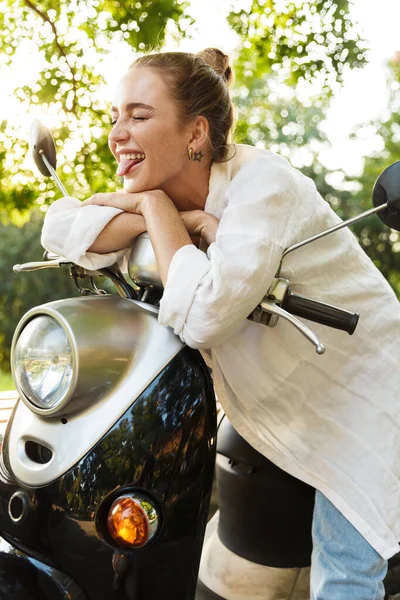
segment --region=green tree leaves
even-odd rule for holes
[[[160,47],[164,41],[168,24],[173,21],[179,34],[181,21],[188,4],[180,0],[121,2],[116,0],[62,1],[56,4],[47,0],[2,0],[0,40],[3,49],[0,65],[9,66],[19,57],[22,48],[34,56],[33,65],[39,65],[37,76],[27,84],[21,81],[14,92],[22,110],[26,113],[36,107],[51,116],[56,123],[54,133],[61,169],[60,174],[71,194],[83,198],[97,191],[114,190],[119,184],[107,146],[107,137],[110,126],[107,103],[100,91],[104,83],[100,65],[117,44],[124,44],[127,55]],[[16,209],[21,213],[33,206],[43,206],[52,201],[57,193],[52,183],[43,186],[40,180],[21,164],[29,152],[27,138],[11,120],[4,122],[0,132],[0,151],[2,182],[0,193],[0,219],[4,220]]]
[[[330,95],[335,81],[341,83],[344,66],[348,64],[351,68],[362,66],[366,60],[366,47],[349,15],[350,3],[344,0],[317,0],[297,1],[253,0],[247,8],[232,11],[229,17],[229,23],[244,41],[239,57],[238,73],[243,82],[272,73],[279,73],[280,78],[289,85],[294,86],[301,80],[319,84],[325,95]]]
[[[366,210],[371,207],[371,193],[374,183],[381,172],[392,163],[400,160],[400,54],[389,63],[390,73],[388,80],[388,86],[390,93],[386,116],[382,120],[378,120],[374,123],[368,123],[367,127],[373,127],[382,142],[382,149],[366,157],[362,174],[357,179],[359,190],[353,197],[353,211]],[[388,280],[400,298],[400,233],[389,230],[377,217],[366,220],[358,223],[354,228],[362,246]]]
[[[52,269],[16,274],[12,270],[13,264],[42,259],[43,250],[39,242],[43,218],[41,212],[37,211],[31,214],[31,220],[21,227],[9,224],[7,226],[0,224],[0,275],[1,279],[0,290],[0,369],[9,370],[9,362],[12,337],[16,326],[22,315],[32,307],[48,301],[70,296],[77,295],[77,290],[69,277],[66,269]]]

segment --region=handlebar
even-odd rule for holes
[[[31,271],[50,268],[59,268],[68,262],[64,258],[60,257],[60,258],[54,260],[48,261],[40,261],[21,264],[17,264],[13,266],[13,272],[17,273],[25,271]]]
[[[352,335],[358,323],[359,315],[340,308],[304,297],[291,292],[288,280],[283,278],[275,278],[274,284],[267,295],[249,318],[258,322],[262,322],[271,326],[275,326],[279,318],[284,318],[297,328],[299,332],[307,338],[315,347],[317,354],[325,353],[325,348],[313,331],[303,323],[297,319],[294,315],[337,329],[345,331]],[[44,257],[49,260],[27,263],[13,266],[14,272],[31,271],[46,268],[59,268],[63,266],[74,266],[92,278],[95,272],[89,272],[69,262],[63,257],[55,255],[46,251]],[[99,269],[100,273],[112,279],[122,297],[137,299],[137,293],[124,279],[118,270],[108,269]],[[269,315],[268,320],[262,321],[261,313]],[[81,289],[77,282],[79,274],[75,273],[74,279],[79,289]],[[92,287],[96,293],[100,293],[95,286],[92,280]]]
[[[280,317],[288,321],[297,328],[299,332],[313,344],[318,354],[322,354],[326,351],[324,346],[312,330],[298,319],[297,316],[337,329],[345,331],[351,335],[357,326],[359,315],[337,307],[307,298],[291,292],[288,279],[276,277],[273,282],[267,295],[249,317],[256,322],[275,327]]]
[[[359,319],[359,314],[355,313],[327,304],[318,301],[312,300],[297,294],[293,293],[289,290],[282,304],[282,308],[291,314],[298,316],[323,325],[347,332],[349,335],[353,335]]]

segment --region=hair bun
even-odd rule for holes
[[[220,75],[222,76],[228,86],[232,84],[234,80],[234,76],[233,71],[231,67],[230,60],[229,56],[225,54],[220,50],[216,48],[207,48],[196,55],[200,57],[212,68]]]

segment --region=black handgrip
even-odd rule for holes
[[[292,314],[326,326],[345,331],[352,335],[356,328],[360,314],[350,312],[331,305],[319,302],[293,293],[289,291],[282,304],[283,309]]]

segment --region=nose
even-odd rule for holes
[[[110,145],[115,144],[122,141],[126,141],[129,137],[129,133],[126,121],[122,121],[119,123],[117,122],[109,134],[109,141]]]

